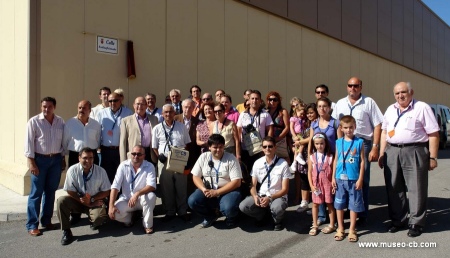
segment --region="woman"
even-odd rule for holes
[[[206,103],[203,108],[202,117],[206,118],[197,125],[197,129],[196,138],[197,145],[201,148],[202,152],[202,153],[208,151],[208,139],[209,137],[212,133],[215,119],[214,112],[214,104],[212,103]]]
[[[212,133],[219,134],[223,136],[225,140],[225,151],[233,154],[240,161],[240,143],[237,129],[236,124],[225,116],[225,109],[224,105],[220,104],[216,104],[214,108],[214,112],[216,120],[214,124]]]
[[[282,99],[279,93],[275,91],[272,91],[267,94],[266,98],[267,104],[267,111],[270,115],[272,119],[273,123],[273,135],[276,141],[277,147],[277,153],[276,153],[279,157],[283,157],[290,164],[289,152],[288,151],[286,137],[290,131],[289,124],[289,120],[290,118],[287,110],[282,107],[281,103]]]
[[[311,129],[313,133],[310,134],[310,138],[316,133],[320,132],[325,133],[330,144],[330,151],[333,155],[335,152],[335,148],[337,135],[338,121],[331,117],[330,112],[331,106],[331,102],[327,97],[322,97],[316,100],[316,105],[319,118],[311,124]],[[311,147],[313,146],[308,146],[308,157],[311,153]]]
[[[290,100],[290,104],[291,108],[289,114],[289,115],[291,118],[294,114],[294,109],[299,106],[302,105],[306,106],[306,103],[305,103],[300,99],[298,97],[294,97]]]
[[[227,119],[235,123],[236,124],[239,118],[239,112],[235,111],[237,110],[232,109],[232,103],[231,96],[228,94],[224,94],[221,98],[221,102],[220,102],[224,107],[225,112],[224,114]]]

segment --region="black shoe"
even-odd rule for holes
[[[236,227],[236,219],[234,218],[226,218],[226,225],[228,228],[232,228]]]
[[[177,217],[174,215],[165,215],[164,219],[163,217],[163,222],[166,223],[174,219],[175,218]]]
[[[393,224],[391,224],[388,229],[388,232],[391,233],[395,233],[405,228],[405,226],[397,226]]]
[[[73,241],[73,237],[72,233],[70,229],[65,229],[67,230],[63,230],[63,235],[61,240],[61,244],[63,245],[67,245],[71,243]]]
[[[416,237],[421,235],[423,230],[424,229],[420,226],[416,225],[411,224],[413,225],[409,225],[409,230],[407,234],[410,237]]]
[[[274,226],[274,231],[280,231],[284,228],[283,227],[282,223],[276,223]]]
[[[90,229],[94,231],[98,230],[101,226],[101,225],[94,226],[92,223],[90,226]]]
[[[255,225],[257,227],[262,227],[266,225],[264,224],[266,224],[264,220],[256,220]]]
[[[71,216],[70,221],[71,225],[76,225],[81,219],[81,213],[75,213],[71,214]]]
[[[189,222],[191,219],[191,214],[187,213],[183,215],[178,216],[185,222]]]

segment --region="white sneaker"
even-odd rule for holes
[[[294,174],[297,170],[297,162],[298,161],[294,160],[291,165],[290,168],[292,174]]]
[[[301,154],[300,154],[294,159],[301,165],[305,165],[306,163],[306,162],[303,158]]]
[[[304,200],[302,200],[300,206],[300,207],[304,209],[308,208],[308,201]]]

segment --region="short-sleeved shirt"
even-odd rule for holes
[[[242,174],[241,169],[239,162],[234,155],[229,153],[225,152],[221,160],[216,160],[212,158],[212,154],[209,152],[201,154],[191,171],[191,174],[198,177],[204,177],[204,180],[207,180],[211,185],[215,189],[222,187],[233,180],[240,179],[242,178]],[[214,168],[211,168],[208,164],[210,160],[214,162]]]
[[[288,164],[283,158],[279,158],[279,159],[270,173],[270,175],[262,183],[262,181],[267,174],[267,171],[277,158],[276,155],[269,165],[266,161],[266,157],[264,156],[255,161],[254,166],[253,164],[251,175],[253,178],[256,177],[258,182],[261,183],[261,186],[258,194],[261,195],[266,194],[268,190],[272,194],[274,194],[282,189],[282,180],[289,180],[290,176],[291,176]],[[287,198],[287,194],[283,197]]]
[[[262,139],[266,136],[266,127],[272,125],[273,123],[272,119],[269,114],[269,113],[264,110],[260,110],[255,116],[250,115],[250,113],[246,111],[240,114],[237,124],[237,126],[242,128],[242,132],[244,136],[247,133],[245,129],[247,125],[251,124],[253,119],[253,125],[259,132]],[[243,148],[245,148],[245,145],[242,145]]]
[[[376,103],[372,98],[365,96],[361,94],[361,97],[357,100],[353,106],[351,104],[348,98],[348,96],[341,99],[337,102],[333,110],[332,115],[333,118],[339,120],[345,115],[351,115],[356,119],[356,124],[355,135],[358,137],[363,138],[367,140],[372,140],[374,128],[378,125],[381,124],[383,120],[383,116],[379,108]]]
[[[385,113],[383,122],[382,129],[389,132],[395,129],[394,137],[390,137],[388,132],[386,136],[387,142],[394,144],[402,144],[423,142],[427,142],[429,138],[428,135],[435,132],[439,131],[439,127],[431,107],[427,104],[421,101],[412,100],[407,109],[405,109],[403,115],[399,116],[401,114],[398,103],[393,104],[389,106]],[[397,119],[398,119],[398,122],[394,129]]]
[[[124,160],[119,166],[113,182],[110,189],[115,189],[119,190],[122,189],[122,193],[120,198],[127,200],[131,198],[134,193],[138,191],[147,186],[151,186],[156,189],[156,184],[155,167],[148,161],[144,160],[137,172],[135,172],[130,160]]]
[[[158,120],[158,122],[162,122],[164,120],[162,114],[162,110],[161,108],[155,107],[155,109],[151,111],[148,109],[146,109],[146,113],[150,115],[154,115]]]
[[[98,112],[96,120],[100,123],[102,128],[101,139],[101,145],[108,146],[119,146],[120,138],[120,125],[122,119],[133,114],[131,110],[124,106],[123,106],[115,113],[112,112],[111,108],[107,108],[103,109]]]
[[[335,157],[337,160],[336,170],[335,177],[337,179],[342,179],[340,174],[346,174],[349,180],[359,180],[361,157],[361,150],[363,147],[363,139],[355,136],[352,144],[352,141],[345,140],[345,137],[342,137],[336,140],[336,152]],[[344,166],[344,155],[345,157],[345,169]]]
[[[112,188],[106,172],[103,168],[99,166],[94,164],[91,168],[90,172],[93,174],[87,174],[85,179],[83,176],[83,167],[78,163],[71,166],[68,170],[66,176],[64,187],[63,189],[66,191],[70,191],[79,193],[84,194],[88,193],[91,196],[93,196],[100,192],[108,191]]]
[[[337,135],[338,121],[331,117],[328,126],[325,128],[320,128],[319,125],[319,121],[317,120],[311,123],[311,129],[312,127],[314,133],[312,134],[318,133],[320,132],[325,134],[329,143],[331,153],[335,153],[336,146],[335,146]]]
[[[183,148],[189,143],[191,142],[189,132],[184,124],[174,120],[172,126],[168,126],[164,120],[152,129],[152,148],[157,149],[159,154],[164,154],[167,156],[170,150],[169,145],[172,146]]]

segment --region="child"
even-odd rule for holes
[[[333,197],[334,191],[331,183],[332,179],[332,171],[333,157],[330,153],[330,148],[329,143],[325,134],[318,132],[312,138],[311,143],[313,152],[308,160],[308,178],[311,189],[312,195],[313,206],[312,210],[313,224],[309,233],[309,235],[314,236],[318,234],[318,212],[320,204],[325,202],[328,208],[330,221],[330,224],[321,230],[323,233],[328,234],[333,232],[336,230],[335,226],[335,210],[333,206]]]
[[[294,116],[290,118],[290,131],[293,139],[294,145],[293,149],[294,155],[294,160],[291,166],[291,171],[296,171],[297,166],[297,162],[302,165],[305,165],[306,163],[302,155],[303,150],[305,145],[299,143],[303,138],[303,133],[306,128],[306,107],[303,105],[299,105],[294,108]]]
[[[359,240],[355,229],[357,213],[364,211],[364,207],[362,195],[362,191],[364,172],[364,156],[363,139],[359,138],[354,135],[354,131],[356,128],[356,121],[352,116],[346,115],[341,118],[340,123],[340,129],[345,136],[336,141],[336,157],[333,164],[333,172],[332,185],[335,191],[335,200],[334,205],[337,215],[338,227],[337,232],[334,237],[336,241],[342,241],[345,235],[344,220],[344,209],[348,207],[350,211],[350,225],[348,237],[350,242],[355,242]]]

